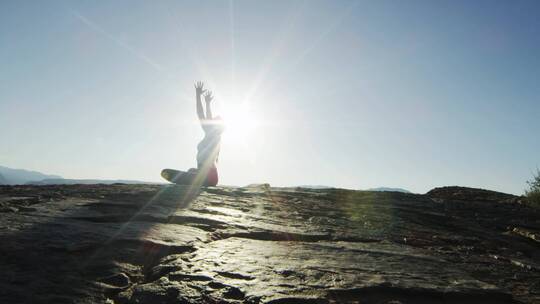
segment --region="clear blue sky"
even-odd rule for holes
[[[110,1],[0,1],[0,165],[37,170],[70,178],[114,178],[160,181],[159,171],[166,167],[184,169],[195,166],[196,145],[203,133],[196,121],[193,81],[204,80],[216,91],[218,111],[229,114],[229,122],[243,116],[233,109],[244,109],[257,124],[241,135],[241,128],[229,128],[224,138],[219,165],[222,184],[244,185],[255,182],[268,182],[275,186],[317,184],[360,189],[379,186],[401,187],[420,193],[437,186],[456,185],[479,187],[520,194],[540,161],[540,1]]]

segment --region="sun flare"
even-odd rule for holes
[[[255,113],[251,111],[248,105],[244,104],[236,107],[229,107],[223,111],[223,116],[225,127],[224,140],[244,143],[248,141],[250,137],[254,134],[259,126],[260,122]]]

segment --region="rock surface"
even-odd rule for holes
[[[518,197],[475,189],[452,187],[434,189],[425,195],[391,192],[375,192],[334,189],[271,188],[265,185],[247,188],[207,188],[195,191],[186,187],[151,185],[119,185],[0,186],[0,303],[363,303],[540,303],[540,214],[519,202]]]

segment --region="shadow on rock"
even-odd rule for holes
[[[178,186],[140,185],[136,187],[118,184],[109,186],[101,185],[47,186],[5,186],[0,188],[0,262],[0,303],[104,303],[107,297],[118,293],[144,278],[146,272],[161,258],[168,255],[193,251],[192,242],[199,236],[196,230],[190,231],[191,227],[170,227],[165,232],[160,229],[167,224],[169,216],[179,209],[186,208],[198,196],[200,191]]]

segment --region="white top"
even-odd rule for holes
[[[197,146],[197,162],[199,169],[204,165],[210,165],[210,167],[215,166],[219,153],[220,148],[221,136],[223,129],[222,124],[203,124],[203,129],[205,132],[205,136],[201,142]]]

